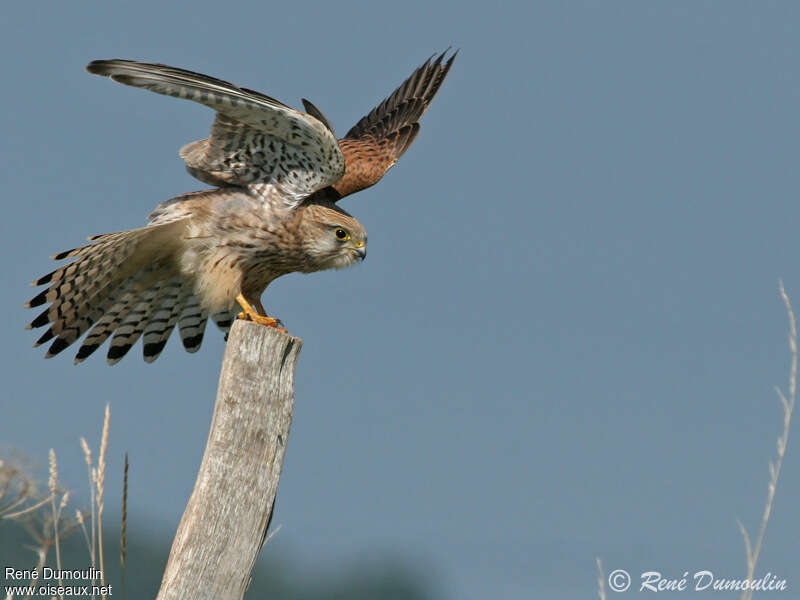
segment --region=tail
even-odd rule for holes
[[[29,324],[28,329],[50,325],[49,329],[37,340],[35,347],[53,340],[46,354],[47,359],[61,352],[88,332],[76,355],[75,362],[81,362],[99,348],[108,337],[112,337],[107,356],[108,364],[116,364],[142,336],[144,361],[151,362],[160,355],[174,327],[178,325],[184,347],[191,352],[198,351],[202,341],[208,316],[193,292],[192,285],[180,273],[177,260],[183,225],[181,221],[91,237],[92,244],[56,254],[55,260],[76,259],[37,280],[32,285],[50,285],[24,305],[30,308],[50,303],[49,307]],[[225,331],[230,327],[232,316],[229,312],[212,315],[218,325]]]

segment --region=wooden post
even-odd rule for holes
[[[261,548],[272,513],[293,413],[293,384],[294,372],[302,341],[277,330],[237,319],[231,329],[223,361],[213,418],[205,451],[194,488],[176,534],[157,599],[241,600],[249,584],[254,563]]]

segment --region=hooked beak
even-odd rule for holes
[[[365,243],[363,241],[359,241],[354,245],[353,249],[361,261],[365,259],[367,254],[366,247]]]

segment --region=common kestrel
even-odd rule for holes
[[[367,235],[363,225],[335,204],[340,198],[374,185],[411,145],[419,132],[419,122],[452,66],[456,53],[445,60],[446,52],[425,62],[399,87],[338,140],[323,113],[304,98],[302,113],[268,96],[206,75],[164,65],[122,60],[97,60],[86,66],[90,73],[107,76],[119,83],[201,103],[217,111],[209,138],[191,143],[179,150],[190,174],[216,188],[185,194],[159,204],[142,228],[90,237],[91,244],[54,255],[54,260],[75,259],[32,283],[50,286],[25,304],[26,308],[51,303],[28,327],[50,326],[35,345],[53,340],[45,357],[56,355],[89,331],[74,360],[81,363],[111,336],[107,359],[114,365],[142,335],[144,361],[156,360],[177,323],[184,347],[191,353],[199,349],[209,315],[223,331],[228,331],[239,304],[243,311],[239,316],[276,328],[280,323],[267,315],[260,298],[267,285],[282,274],[348,267],[366,256]]]

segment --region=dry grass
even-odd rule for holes
[[[61,541],[75,531],[78,524],[62,516],[71,494],[60,487],[58,476],[58,465],[55,452],[51,449],[49,453],[49,474],[46,493],[39,491],[35,481],[29,474],[30,469],[6,460],[0,461],[0,517],[7,520],[13,520],[21,524],[29,533],[36,545],[32,548],[37,558],[31,568],[39,571],[45,564],[49,551],[55,547],[57,568],[61,569],[60,547]],[[10,592],[6,594],[6,600],[11,600],[12,596]]]
[[[82,531],[88,548],[91,567],[101,571],[101,585],[106,587],[102,538],[102,523],[106,460],[109,435],[110,408],[107,404],[97,464],[93,464],[91,448],[82,436],[80,442],[86,462],[89,481],[90,511],[88,521],[82,510],[76,510],[74,521],[64,516],[71,494],[60,486],[56,453],[52,448],[49,452],[49,463],[47,493],[40,493],[33,478],[28,474],[31,470],[6,460],[0,460],[0,518],[17,521],[27,529],[35,543],[36,562],[30,569],[40,570],[45,566],[49,552],[54,548],[57,569],[61,570],[61,542],[69,535],[78,529]],[[97,581],[92,579],[91,586],[97,585]],[[9,592],[5,600],[13,599]],[[125,483],[125,494],[127,494],[127,477]],[[64,585],[59,579],[59,587]]]
[[[122,596],[123,600],[127,599],[126,574],[127,542],[127,506],[128,484],[128,476],[129,466],[128,455],[126,451],[124,460],[123,485],[120,545],[121,579]]]
[[[597,577],[598,593],[599,600],[606,600],[605,579],[605,575],[601,559],[597,556],[596,560],[598,579]]]
[[[0,460],[0,518],[14,518],[14,515],[24,513],[39,496],[34,480],[27,474],[27,470],[15,460]],[[50,498],[46,498],[42,503],[46,503]]]
[[[783,411],[783,428],[777,440],[777,455],[775,461],[769,463],[769,476],[767,496],[758,533],[754,544],[744,525],[739,520],[738,525],[743,537],[745,545],[747,570],[746,579],[752,583],[769,521],[771,515],[780,474],[787,448],[792,414],[796,403],[797,389],[798,358],[797,325],[790,299],[781,281],[779,285],[779,292],[787,312],[789,323],[788,343],[790,354],[790,369],[788,387],[788,393],[784,393],[780,388],[775,388]],[[596,560],[598,576],[597,584],[599,599],[605,600],[605,574],[599,556]],[[742,592],[741,600],[751,600],[753,590],[749,589]]]
[[[788,341],[790,353],[790,369],[787,395],[779,388],[775,388],[783,410],[783,428],[777,440],[777,455],[775,461],[769,463],[769,476],[767,496],[759,530],[754,545],[742,522],[738,523],[745,545],[747,569],[747,580],[752,582],[761,551],[768,523],[771,515],[780,474],[788,443],[791,419],[796,400],[798,361],[797,329],[795,316],[788,296],[781,281],[780,284],[780,294],[787,312],[789,323],[789,330]],[[752,589],[747,589],[741,595],[741,600],[749,600],[752,596]]]
[[[96,484],[97,488],[97,535],[99,562],[101,574],[101,585],[106,586],[102,528],[103,523],[102,519],[104,507],[104,487],[105,479],[106,457],[110,420],[110,403],[106,406],[103,430],[101,438],[101,444],[98,459]],[[106,597],[104,593],[101,597],[105,600]]]

